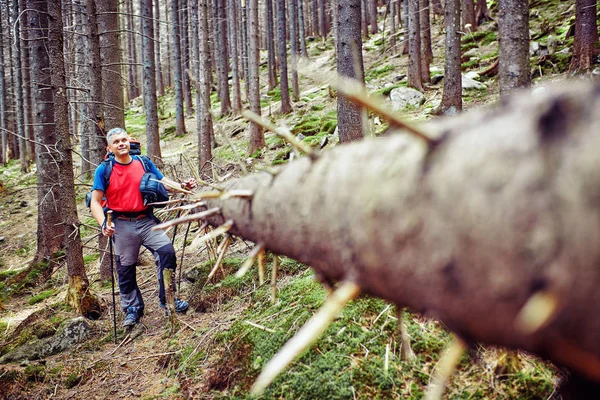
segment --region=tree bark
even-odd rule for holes
[[[96,2],[97,17],[99,38],[101,71],[102,81],[102,93],[104,117],[104,129],[107,130],[117,127],[125,128],[124,107],[124,97],[122,79],[123,75],[121,71],[121,50],[119,34],[118,0],[104,0]]]
[[[69,129],[68,104],[66,92],[65,68],[64,63],[61,1],[48,1],[49,33],[47,42],[54,104],[54,123],[52,128],[55,130],[57,138],[56,149],[60,157],[58,161],[60,171],[59,178],[62,227],[64,230],[63,237],[65,241],[67,267],[69,286],[66,302],[80,314],[96,319],[100,317],[101,311],[97,298],[90,293],[89,283],[85,272],[81,240],[79,232],[80,224],[78,219],[75,198],[72,153],[72,149]]]
[[[419,0],[408,0],[408,20],[408,51],[409,55],[408,78],[408,86],[412,87],[418,90],[422,91],[423,89],[421,81],[421,54],[420,25]]]
[[[218,80],[218,91],[221,104],[221,115],[225,115],[230,114],[232,110],[229,91],[229,84],[228,80],[229,76],[229,54],[227,36],[226,0],[216,0],[215,14],[216,38],[216,47],[215,52],[216,56]]]
[[[377,22],[377,0],[367,0],[367,12],[370,28],[370,33],[373,34],[377,33],[378,29]]]
[[[477,31],[477,26],[475,12],[475,7],[474,0],[462,0],[461,3],[462,12],[461,15],[461,28],[466,32]]]
[[[497,108],[443,120],[425,127],[432,137],[443,137],[434,148],[427,149],[422,140],[402,134],[336,148],[316,159],[302,158],[280,169],[275,176],[263,171],[228,183],[226,188],[252,190],[252,199],[207,200],[207,208],[218,207],[222,212],[208,221],[216,226],[233,219],[231,233],[260,244],[273,253],[287,255],[313,267],[321,281],[351,281],[359,284],[363,292],[438,319],[467,341],[524,349],[569,368],[593,380],[600,381],[600,315],[596,312],[600,299],[600,249],[597,245],[600,233],[600,207],[597,200],[600,189],[600,160],[596,154],[600,143],[600,85],[586,83],[558,91],[548,90],[544,97],[514,96]],[[519,329],[519,314],[532,295],[545,295],[555,299],[558,305],[546,323],[533,332]]]
[[[489,11],[486,0],[477,0],[477,1],[475,9],[476,21],[478,26],[487,21],[491,21],[492,19],[489,13]]]
[[[430,75],[430,66],[433,56],[431,44],[431,36],[430,13],[429,0],[420,0],[420,9],[419,14],[421,37],[420,35],[421,49],[421,82],[431,82]]]
[[[456,114],[462,110],[462,88],[461,65],[460,12],[460,0],[447,0],[445,4],[445,23],[446,27],[445,50],[445,58],[446,56],[445,69],[444,86],[441,107],[442,114],[451,115]]]
[[[291,105],[289,93],[288,73],[287,62],[286,33],[287,29],[286,12],[285,8],[286,0],[277,0],[277,39],[278,57],[280,73],[280,78],[281,114],[288,114],[291,110]]]
[[[21,61],[21,55],[20,24],[18,0],[12,0],[12,7],[14,26],[13,35],[14,33],[13,41],[14,45],[13,62],[15,73],[15,100],[17,124],[17,133],[19,140],[19,154],[21,169],[22,173],[27,173],[29,169],[26,145],[26,139],[24,127],[24,116],[22,66]]]
[[[157,92],[158,96],[164,96],[164,83],[162,67],[161,52],[160,17],[160,9],[159,0],[154,0],[154,31],[155,35],[154,38],[156,43],[155,48],[156,58],[155,56],[156,74]]]
[[[308,51],[307,53],[306,39],[305,20],[304,13],[303,0],[296,0],[298,5],[298,29],[299,47],[300,45],[299,52],[303,57],[308,58]]]
[[[0,163],[4,164],[8,162],[8,150],[9,146],[8,137],[6,115],[7,108],[6,99],[5,63],[4,62],[4,50],[5,46],[4,42],[0,37],[0,131],[1,142],[0,153]],[[0,32],[4,32],[4,24],[1,6],[0,9]]]
[[[21,58],[23,87],[23,102],[24,124],[24,128],[26,140],[26,151],[28,165],[35,157],[35,149],[33,139],[33,129],[32,122],[33,116],[31,94],[31,90],[30,58],[28,44],[28,29],[21,29],[20,36],[21,38],[20,45],[22,56]],[[19,8],[21,12],[26,9],[26,0],[19,0]],[[21,18],[20,25],[24,26],[23,22],[24,18]]]
[[[362,55],[362,49],[361,26],[360,18],[361,14],[361,0],[340,0],[337,5],[338,9],[337,44],[337,71],[340,76],[352,78],[361,83],[364,83],[364,69]],[[337,105],[338,131],[339,138],[341,143],[345,143],[363,139],[363,134],[362,123],[361,108],[343,95],[339,93]]]
[[[157,100],[156,91],[155,57],[154,34],[153,11],[153,0],[140,0],[141,20],[142,30],[142,62],[143,66],[142,73],[144,103],[145,107],[146,125],[147,154],[157,166],[161,167],[163,163],[162,159],[158,126]]]
[[[198,55],[198,86],[196,89],[198,141],[199,145],[198,148],[199,170],[200,175],[206,174],[210,171],[210,167],[208,163],[212,157],[212,147],[213,129],[210,98],[210,89],[211,91],[210,79],[211,69],[208,44],[209,38],[207,16],[209,7],[208,0],[199,0],[199,9],[198,34],[199,38]]]
[[[36,143],[37,191],[38,206],[37,233],[37,247],[34,263],[53,259],[56,253],[62,248],[63,240],[63,232],[61,218],[59,176],[59,167],[56,162],[57,155],[53,149],[57,142],[57,137],[53,126],[54,118],[54,107],[48,53],[48,13],[46,0],[27,0],[27,26],[29,30],[31,63],[32,93],[34,108],[34,132]],[[41,275],[41,279],[46,279],[52,271],[52,264],[48,263]]]
[[[239,55],[237,51],[239,39],[238,30],[238,17],[237,0],[228,0],[228,25],[230,38],[232,43],[231,50],[232,90],[232,107],[234,114],[239,114],[242,108],[241,89],[240,82]]]
[[[172,62],[173,66],[173,77],[175,93],[176,130],[176,136],[182,136],[186,134],[183,105],[182,69],[181,64],[180,27],[178,22],[179,6],[179,0],[171,0],[171,40],[173,51],[173,58]]]
[[[140,95],[138,84],[137,63],[136,40],[134,18],[133,13],[132,0],[125,0],[126,12],[127,39],[128,65],[128,77],[129,81],[128,86],[128,100],[132,100]]]
[[[277,85],[277,71],[275,55],[274,33],[273,0],[265,0],[265,9],[266,27],[265,38],[267,43],[268,63],[268,89],[270,90],[274,89]]]
[[[499,0],[499,7],[498,23],[499,43],[499,79],[500,95],[504,96],[518,89],[529,87],[531,82],[529,60],[529,13],[528,0]]]
[[[597,4],[597,0],[576,0],[575,36],[574,45],[574,53],[571,60],[570,67],[570,72],[590,72],[593,62],[593,58],[596,44],[598,41],[597,16],[596,17]]]
[[[181,50],[182,56],[181,60],[182,66],[182,88],[184,96],[185,110],[185,116],[192,116],[194,112],[193,107],[191,93],[191,85],[188,72],[190,68],[190,55],[189,46],[188,29],[189,25],[188,21],[189,17],[188,8],[188,0],[181,0],[179,17],[180,23],[181,45]]]
[[[297,102],[299,99],[299,84],[297,66],[299,53],[298,28],[298,13],[297,0],[290,0],[289,5],[289,27],[290,51],[291,73],[292,95],[292,99]]]
[[[261,115],[259,84],[259,38],[258,15],[258,0],[249,0],[247,4],[249,11],[249,16],[248,20],[249,26],[249,71],[248,78],[250,110],[259,115]],[[255,123],[250,122],[250,141],[248,150],[248,154],[251,155],[265,146],[265,141],[262,127]]]

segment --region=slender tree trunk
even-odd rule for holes
[[[576,0],[575,36],[574,45],[574,53],[571,60],[570,67],[570,72],[590,72],[593,62],[595,47],[598,41],[597,14],[597,0]]]
[[[418,90],[423,90],[421,79],[421,51],[420,28],[419,0],[408,0],[409,10],[408,8],[409,20],[408,27],[409,37],[408,41],[409,55],[408,78],[408,86],[412,87]]]
[[[277,0],[277,40],[278,56],[280,75],[281,112],[283,114],[288,114],[291,110],[291,105],[289,91],[287,62],[286,33],[287,28],[286,13],[286,0]]]
[[[166,78],[166,86],[171,87],[173,86],[172,77],[171,61],[172,59],[171,40],[167,40],[166,43],[167,56],[167,60],[170,60],[166,64],[167,71]],[[171,2],[165,2],[165,20],[168,27],[172,27],[169,22],[170,15],[168,7]]]
[[[292,97],[294,101],[299,101],[299,87],[297,66],[299,50],[298,41],[298,16],[297,0],[290,0],[289,7],[290,45],[291,63],[291,67]]]
[[[74,1],[73,13],[76,33],[74,40],[75,81],[83,87],[90,88],[90,78],[88,61],[90,52],[89,38],[89,27],[86,18],[87,13],[85,4],[83,0]],[[81,116],[79,119],[79,128],[80,150],[82,158],[81,163],[81,171],[84,176],[90,178],[93,171],[90,154],[90,138],[93,134],[95,128],[93,124],[93,120],[87,114],[88,106],[90,103],[89,91],[83,91],[75,90],[74,97],[76,102],[74,105],[76,114]]]
[[[228,10],[228,25],[230,38],[233,44],[231,47],[232,87],[232,107],[234,114],[239,114],[242,108],[240,79],[239,66],[239,55],[237,49],[238,48],[237,44],[239,41],[237,26],[238,28],[238,19],[237,0],[227,0],[229,5]]]
[[[409,48],[409,0],[402,0],[402,24],[404,33],[404,37],[402,49],[401,54],[408,54]]]
[[[21,39],[20,45],[22,56],[22,62],[23,94],[24,127],[26,140],[26,151],[28,165],[35,157],[35,147],[33,143],[33,130],[32,121],[33,117],[31,91],[30,58],[28,44],[28,29],[21,29],[20,35]],[[19,8],[20,12],[26,9],[26,0],[19,0]],[[22,16],[20,23],[21,26],[25,26],[24,25]]]
[[[531,82],[529,60],[529,13],[528,0],[499,0],[499,7],[498,23],[499,43],[499,84],[501,97],[520,88],[528,88]]]
[[[396,7],[395,3],[399,0],[389,0],[388,6],[390,13],[390,47],[393,55],[396,53]]]
[[[4,35],[0,35],[0,40],[0,131],[1,142],[0,153],[0,163],[5,165],[8,161],[8,146],[9,148],[6,116],[7,109],[6,104],[6,89],[5,72],[4,53],[5,43],[3,39]],[[0,7],[0,32],[4,32],[4,21],[2,15],[2,7]]]
[[[461,22],[461,28],[466,32],[477,31],[477,26],[475,14],[475,7],[474,0],[461,0],[462,13],[461,16],[462,21]]]
[[[368,10],[367,8],[367,13],[370,26],[370,33],[373,34],[377,33],[378,29],[377,22],[377,0],[367,0]]]
[[[242,74],[242,78],[246,80],[248,79],[248,38],[247,15],[247,10],[246,1],[236,0],[238,3],[238,9],[240,12],[239,25],[240,23],[240,30],[239,28],[241,42],[239,47],[241,56]],[[246,89],[248,87],[246,84]]]
[[[326,38],[327,34],[327,25],[326,4],[326,0],[318,0],[319,8],[319,26],[320,36],[324,39]]]
[[[81,239],[79,233],[80,223],[77,216],[77,209],[75,199],[72,152],[68,118],[68,103],[66,95],[66,87],[63,45],[61,2],[48,1],[49,27],[48,45],[49,61],[51,72],[51,79],[54,103],[54,121],[52,129],[56,131],[57,140],[56,147],[57,151],[60,156],[58,160],[60,171],[58,182],[60,186],[61,197],[60,198],[63,235],[66,247],[66,257],[69,287],[66,302],[80,314],[96,319],[100,317],[101,311],[97,298],[90,294],[89,283],[85,272]]]
[[[360,18],[361,12],[361,0],[340,0],[337,4],[338,9],[337,44],[337,71],[340,76],[352,78],[361,83],[364,83],[364,71],[362,55],[362,49],[361,26]],[[361,140],[363,136],[361,108],[343,95],[339,93],[337,105],[338,131],[340,143],[345,143],[357,140]]]
[[[179,17],[180,17],[181,50],[182,54],[182,79],[185,108],[185,115],[190,117],[194,113],[191,94],[191,86],[188,71],[190,67],[190,55],[189,48],[188,29],[189,25],[188,20],[188,0],[180,0],[181,4]]]
[[[491,21],[492,19],[489,13],[489,11],[486,0],[477,0],[476,6],[475,9],[476,21],[478,26],[487,21]],[[440,0],[434,0],[439,3]],[[440,7],[441,9],[441,4]]]
[[[176,136],[182,136],[186,134],[183,105],[182,71],[181,64],[180,29],[178,21],[179,7],[179,0],[171,0],[171,22],[172,20],[171,40],[173,51],[173,58],[172,62],[173,66],[173,77],[175,93],[176,128]]]
[[[98,32],[96,1],[94,0],[86,0],[86,5],[88,20],[88,24],[90,31],[90,53],[88,57],[90,68],[90,101],[88,105],[88,116],[94,121],[95,129],[90,141],[91,160],[93,164],[98,165],[103,159],[106,152],[105,126],[104,119],[103,91],[101,61],[100,52],[100,44]]]
[[[368,0],[362,0],[361,3],[361,19],[362,33],[365,38],[368,38],[369,34],[369,17],[368,12],[369,9]]]
[[[140,0],[139,6],[141,11],[142,53],[142,62],[143,66],[142,73],[144,103],[145,107],[146,125],[147,154],[158,167],[162,166],[162,159],[158,126],[157,103],[155,73],[155,57],[153,11],[153,0]]]
[[[15,100],[17,124],[17,132],[19,139],[19,151],[21,171],[25,173],[29,171],[26,143],[27,139],[24,127],[23,90],[23,85],[21,61],[21,55],[20,24],[18,0],[12,0],[14,27],[14,35],[13,39],[14,47],[13,60],[15,71],[15,91],[16,95]]]
[[[274,34],[273,2],[272,0],[265,0],[265,6],[266,10],[265,14],[266,18],[266,31],[265,38],[267,43],[268,63],[268,86],[269,90],[274,89],[277,85],[277,71],[275,55]]]
[[[308,55],[306,43],[306,39],[305,22],[304,13],[303,0],[296,0],[298,5],[298,35],[300,47],[300,54],[304,57],[308,58]]]
[[[444,8],[442,7],[441,0],[432,0],[433,12],[434,15],[437,16],[444,16]],[[485,3],[486,0],[481,0]]]
[[[212,119],[210,99],[210,92],[211,88],[210,81],[211,68],[209,56],[209,49],[208,45],[209,37],[209,31],[207,19],[208,11],[210,7],[207,0],[199,0],[199,15],[198,28],[199,34],[198,59],[198,76],[197,101],[198,145],[199,172],[201,176],[210,172],[210,165],[208,164],[212,157],[213,123]]]
[[[137,70],[137,59],[136,44],[135,27],[133,13],[132,0],[125,0],[126,9],[127,33],[126,38],[127,36],[128,66],[128,77],[129,81],[128,88],[128,97],[130,101],[140,95],[138,83]]]
[[[261,115],[259,84],[259,49],[258,0],[248,0],[249,16],[248,20],[249,26],[249,73],[248,78],[250,110],[256,114]],[[250,140],[248,154],[252,154],[265,146],[263,130],[261,126],[251,122],[250,125]]]
[[[215,13],[216,17],[215,22],[217,44],[215,50],[217,65],[219,96],[221,103],[221,115],[225,115],[230,114],[232,110],[229,91],[229,84],[228,80],[229,76],[229,56],[227,36],[227,29],[226,0],[215,0]]]
[[[159,0],[154,0],[154,13],[155,17],[154,22],[155,41],[156,41],[155,49],[156,57],[155,61],[156,69],[156,77],[158,96],[164,96],[165,93],[164,88],[164,81],[162,68],[161,51],[160,18],[160,7]]]
[[[442,113],[448,115],[455,114],[462,110],[462,87],[461,66],[460,15],[460,0],[446,0],[445,7],[445,24],[446,28],[445,51],[445,59],[446,57],[445,69],[444,86],[441,107]]]
[[[318,36],[320,35],[319,28],[319,4],[318,0],[311,0],[311,7],[312,27],[311,34],[314,36]]]
[[[46,0],[27,0],[27,7],[28,11],[26,19],[29,31],[31,63],[32,93],[34,108],[34,131],[36,143],[37,189],[38,204],[37,237],[37,250],[34,259],[35,263],[52,259],[62,247],[63,241],[63,233],[60,207],[59,167],[56,162],[57,156],[53,149],[57,142],[57,137],[54,128],[54,107],[48,51],[48,13]],[[46,268],[42,274],[42,279],[48,278],[52,270],[52,264],[48,263]]]
[[[420,0],[420,13],[419,11],[421,38],[420,36],[421,48],[421,82],[431,82],[430,75],[430,66],[432,59],[431,34],[430,15],[429,0]]]
[[[121,51],[119,33],[118,0],[104,0],[96,2],[98,15],[97,17],[99,37],[101,70],[102,84],[102,91],[104,122],[104,129],[107,130],[117,127],[125,128],[124,109],[124,98],[122,81],[121,56]]]

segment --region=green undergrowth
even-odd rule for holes
[[[320,134],[333,134],[337,125],[337,115],[335,111],[332,111],[324,115],[306,114],[291,130],[294,135],[296,135],[300,133],[305,136],[312,136]]]
[[[440,323],[425,319],[415,314],[404,312],[403,317],[417,358],[411,361],[401,361],[400,356],[400,344],[395,307],[379,299],[365,296],[351,302],[317,342],[279,376],[260,398],[329,399],[405,399],[422,399],[436,364],[452,338]],[[271,289],[268,285],[258,286],[255,268],[242,278],[228,277],[219,284],[207,285],[204,289],[211,293],[226,290],[232,291],[231,298],[243,297],[248,308],[228,329],[214,336],[215,344],[224,351],[217,358],[213,372],[207,378],[208,393],[213,398],[249,399],[249,388],[265,365],[298,330],[323,304],[327,295],[326,290],[316,280],[312,272],[291,260],[283,259],[297,271],[286,279],[280,279],[276,304],[271,303]],[[541,362],[528,358],[520,371],[512,375],[497,376],[490,372],[484,359],[497,350],[480,350],[482,355],[472,359],[467,355],[462,356],[456,375],[450,380],[447,399],[530,399],[547,398],[556,386],[552,371]],[[182,352],[178,369],[191,378],[202,374],[202,362],[208,354],[191,346]],[[234,265],[242,260],[233,260]]]

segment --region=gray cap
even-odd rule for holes
[[[107,143],[110,144],[110,137],[114,135],[118,135],[123,133],[127,133],[125,129],[118,127],[117,127],[108,131],[106,137]]]

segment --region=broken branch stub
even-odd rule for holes
[[[227,220],[235,220],[231,233],[264,245],[267,250],[288,256],[313,267],[322,282],[355,281],[364,292],[440,320],[466,340],[527,350],[569,367],[593,380],[600,381],[600,313],[596,312],[600,299],[600,180],[600,112],[600,85],[587,83],[566,88],[550,89],[538,97],[523,95],[510,98],[497,107],[439,120],[427,125],[427,131],[442,139],[431,149],[423,139],[407,135],[393,135],[336,147],[314,160],[302,157],[273,174],[261,172],[228,182],[224,190],[251,190],[254,194],[251,201],[243,199],[206,199],[208,207],[219,207],[222,213],[207,219],[215,226]],[[556,306],[535,330],[517,329],[516,318],[531,297],[542,290],[555,295]]]

